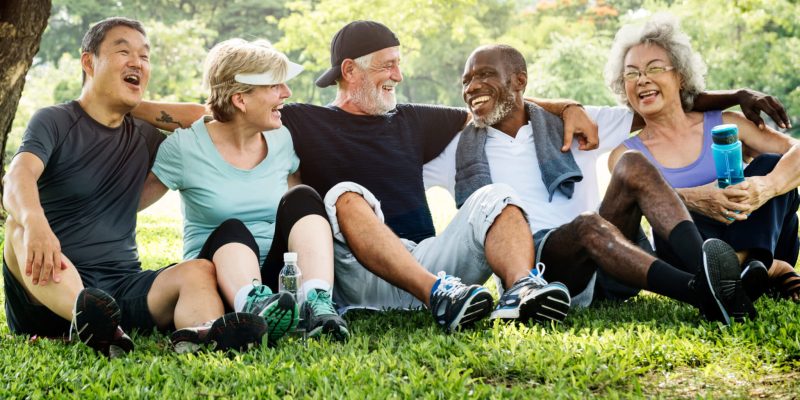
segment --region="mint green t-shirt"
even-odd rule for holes
[[[268,145],[268,156],[252,169],[246,170],[236,168],[223,159],[211,140],[202,117],[187,129],[178,129],[161,144],[152,171],[166,187],[180,191],[184,221],[184,259],[195,259],[211,232],[227,219],[234,218],[241,220],[254,236],[260,251],[259,258],[262,265],[274,236],[276,213],[280,198],[288,190],[287,177],[299,168],[299,160],[294,151],[290,132],[284,127],[263,133]]]

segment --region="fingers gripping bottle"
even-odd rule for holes
[[[738,127],[733,124],[716,125],[711,132],[713,141],[711,148],[718,180],[718,185],[721,189],[744,181],[742,157],[742,144],[738,137]]]

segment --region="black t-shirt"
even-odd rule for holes
[[[59,240],[64,254],[77,266],[81,273],[105,277],[140,270],[135,235],[137,209],[146,176],[154,160],[158,146],[165,136],[152,126],[127,116],[118,128],[109,128],[92,119],[75,101],[38,110],[29,123],[18,152],[33,153],[46,165],[38,182],[40,201],[51,228]]]
[[[418,242],[435,234],[432,218],[426,200],[422,175],[423,164],[436,157],[463,127],[467,114],[464,109],[418,104],[401,104],[386,115],[374,116],[353,115],[333,106],[323,107],[305,104],[290,104],[282,109],[282,121],[291,132],[296,152],[299,156],[302,181],[323,195],[338,182],[351,181],[360,184],[372,192],[380,202],[387,224],[398,236]]]

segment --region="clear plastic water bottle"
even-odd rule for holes
[[[718,186],[722,188],[742,182],[744,178],[742,158],[742,143],[738,139],[738,127],[733,124],[716,125],[711,132],[713,141],[711,148],[718,180]]]
[[[302,274],[297,264],[298,257],[297,253],[292,252],[284,253],[284,265],[279,274],[279,291],[285,291],[291,293],[295,298],[298,304],[302,304],[302,291],[300,290],[302,282]]]

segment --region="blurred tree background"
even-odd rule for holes
[[[776,95],[786,107],[795,126],[800,126],[800,17],[800,3],[796,0],[406,0],[400,2],[384,0],[124,0],[54,0],[51,17],[26,85],[5,152],[15,153],[29,118],[36,109],[76,98],[80,91],[79,47],[81,38],[91,24],[106,17],[119,15],[139,19],[145,24],[152,44],[152,75],[147,96],[153,100],[202,102],[201,70],[205,52],[217,42],[235,37],[268,39],[293,60],[303,64],[307,71],[291,82],[294,101],[324,104],[334,99],[334,88],[318,89],[312,81],[329,66],[329,45],[332,35],[347,22],[357,19],[372,19],[384,23],[397,33],[402,44],[404,81],[398,90],[399,101],[461,105],[460,77],[466,56],[478,45],[497,42],[510,44],[521,50],[529,63],[528,95],[547,97],[569,97],[587,104],[612,105],[615,100],[603,82],[602,73],[615,31],[623,24],[639,21],[658,11],[669,11],[680,18],[684,29],[709,66],[708,89],[751,88]]]

